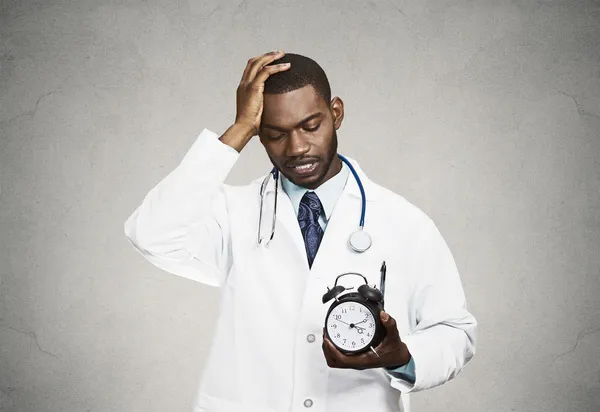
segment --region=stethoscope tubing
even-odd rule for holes
[[[274,166],[261,185],[260,196],[261,199],[260,204],[260,208],[258,232],[258,242],[259,246],[263,242],[260,236],[261,230],[264,192],[268,183],[268,179],[272,176],[275,184],[275,200],[273,217],[271,235],[267,243],[267,244],[274,238],[274,230],[276,219],[277,203],[279,176],[279,170]],[[348,159],[338,153],[338,158],[346,164],[350,170],[359,188],[361,195],[361,214],[359,226],[361,230],[364,228],[366,212],[366,196],[362,182],[355,169]]]

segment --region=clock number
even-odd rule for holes
[[[334,315],[334,317],[336,320],[340,320],[341,319],[341,315]]]
[[[333,324],[332,327],[332,328],[336,329],[334,328],[337,328],[337,324]]]
[[[353,341],[352,344],[353,348],[356,344],[356,342]]]
[[[340,338],[340,333],[336,333],[338,334],[334,335],[338,338]]]

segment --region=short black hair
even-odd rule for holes
[[[310,85],[315,89],[318,95],[324,99],[328,106],[331,99],[331,88],[327,77],[324,71],[320,65],[312,59],[298,54],[290,53],[286,53],[283,57],[269,64],[270,65],[285,63],[291,63],[291,67],[287,70],[273,74],[265,82],[264,93],[269,94],[281,94],[293,91],[301,88]]]

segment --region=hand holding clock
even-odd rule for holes
[[[329,367],[336,368],[361,370],[381,367],[394,368],[404,365],[410,361],[411,355],[406,345],[401,340],[395,319],[385,312],[381,310],[380,315],[381,321],[387,332],[386,336],[380,344],[375,349],[379,357],[372,351],[368,351],[360,354],[352,355],[346,355],[339,351],[326,336],[325,329],[323,331],[323,352]]]

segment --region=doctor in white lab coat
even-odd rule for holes
[[[220,288],[220,301],[217,326],[194,406],[194,412],[287,412],[291,411],[340,412],[365,411],[389,412],[410,411],[408,394],[443,384],[456,376],[475,354],[476,320],[467,310],[462,285],[453,257],[436,226],[423,212],[398,195],[370,181],[357,162],[349,158],[362,183],[366,197],[365,231],[372,237],[372,247],[360,254],[349,248],[349,236],[358,229],[361,212],[361,194],[357,181],[337,155],[337,132],[343,120],[343,101],[331,97],[326,75],[314,61],[302,56],[274,51],[249,60],[237,90],[236,122],[221,136],[204,129],[178,166],[151,190],[124,224],[127,239],[148,261],[167,272]],[[324,336],[324,321],[330,303],[323,305],[322,296],[342,272],[361,272],[371,285],[379,285],[381,262],[386,261],[385,309],[380,316],[388,336],[375,350],[352,356],[342,355]],[[235,187],[223,184],[245,145],[257,134],[279,174],[276,218],[273,239],[265,246],[271,236],[276,186],[274,179],[269,179],[263,194],[262,224],[259,228],[262,176],[246,185]],[[306,229],[307,196],[318,206],[310,231]],[[259,231],[264,244],[257,245]]]

